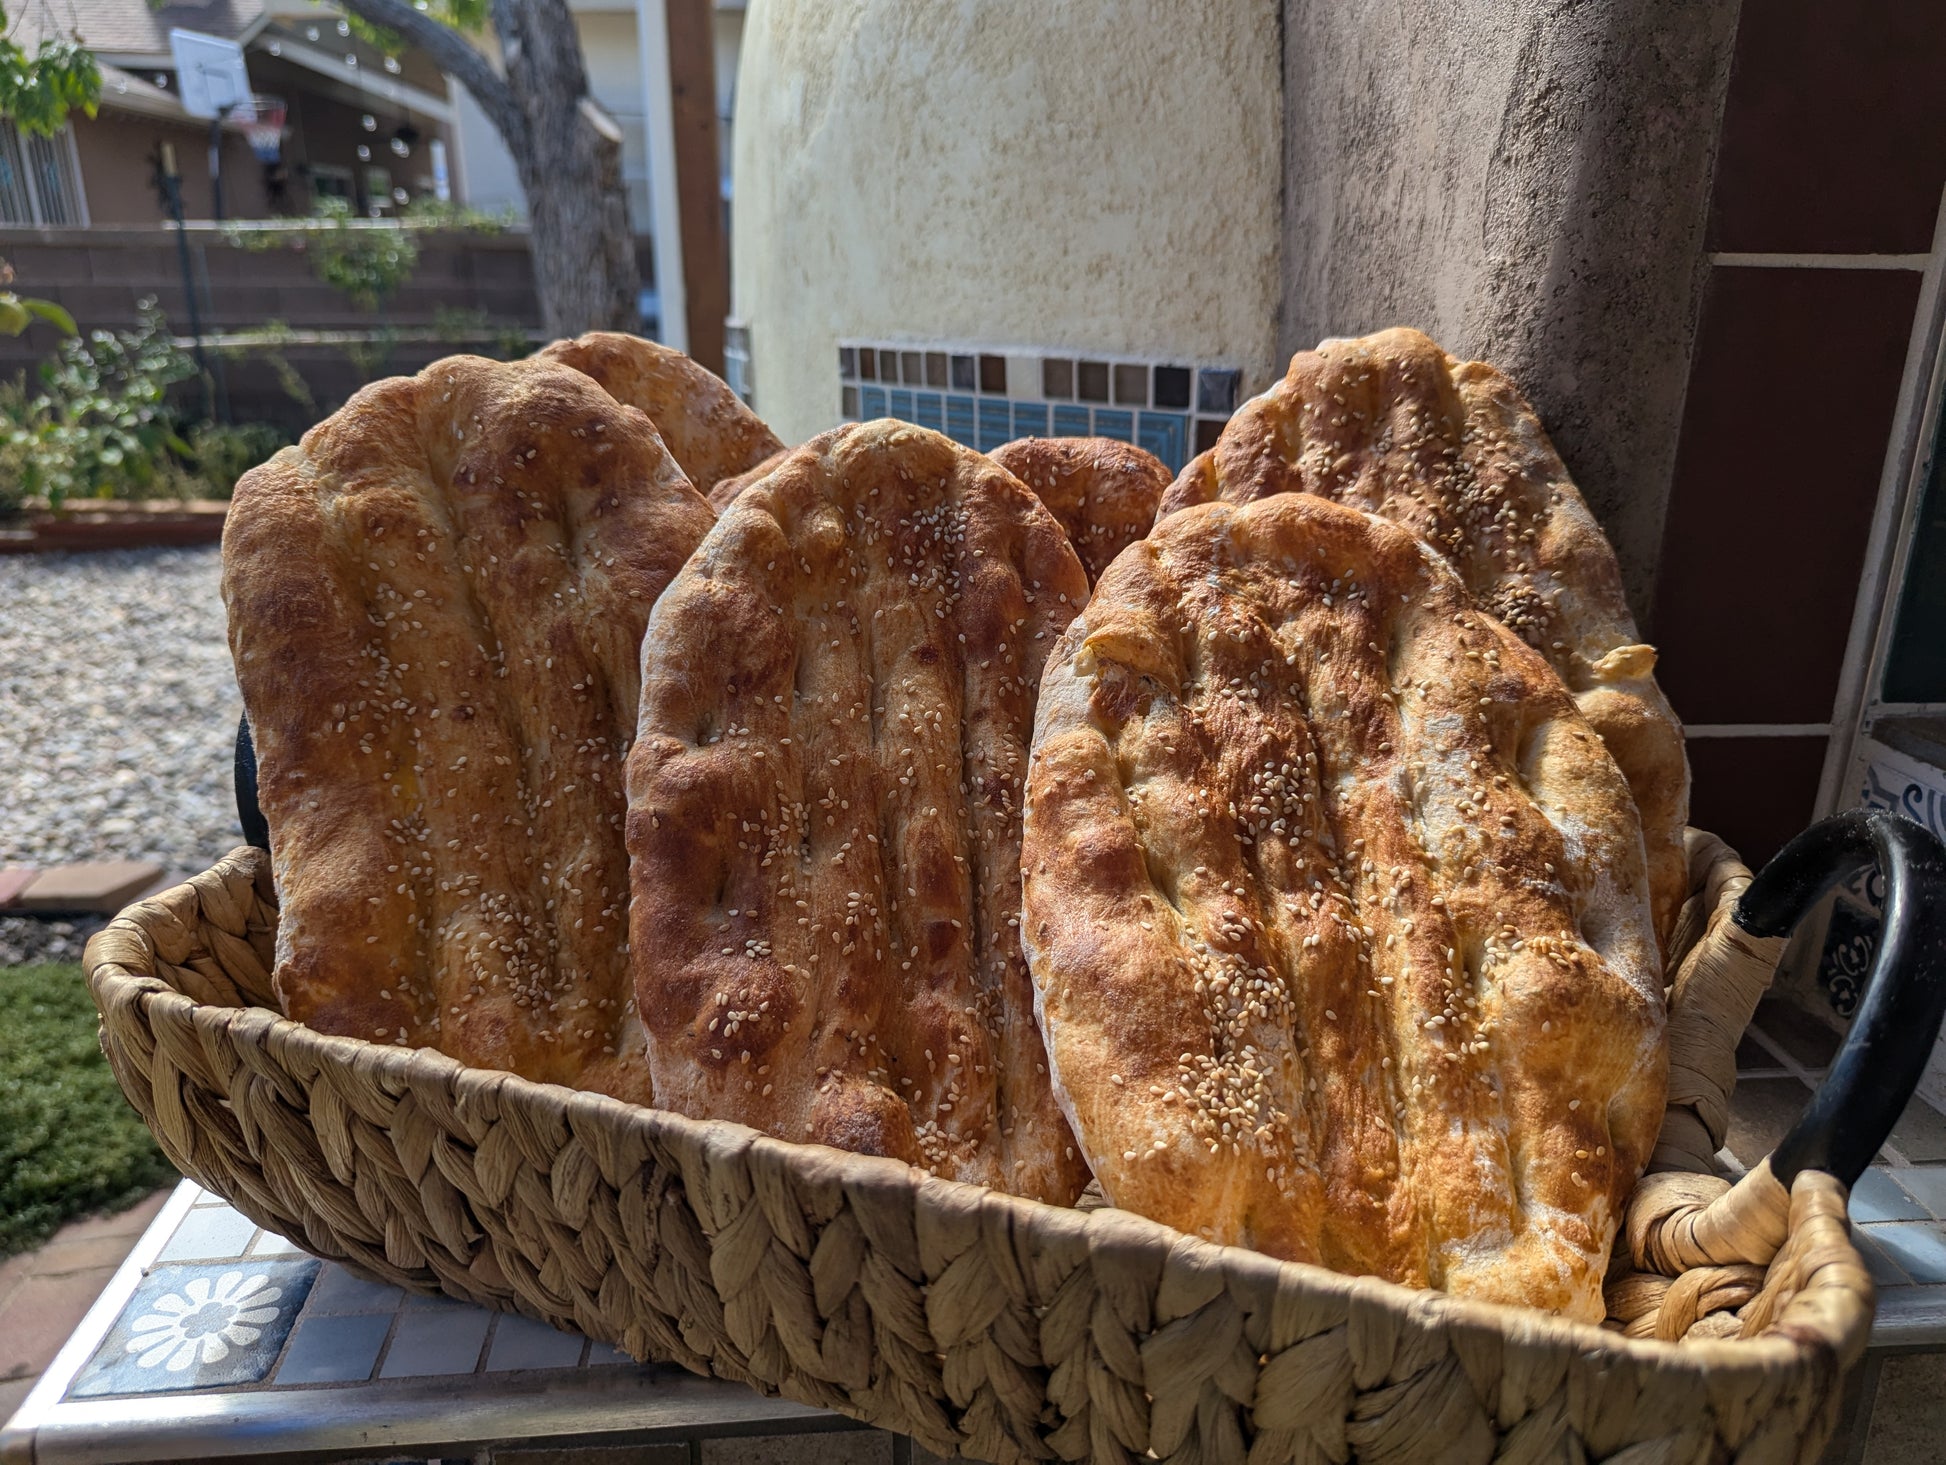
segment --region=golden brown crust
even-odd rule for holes
[[[1689,777],[1681,726],[1654,679],[1655,650],[1643,644],[1626,604],[1613,551],[1581,498],[1538,418],[1509,380],[1486,363],[1457,361],[1418,331],[1396,329],[1357,339],[1331,340],[1295,356],[1284,379],[1237,411],[1214,447],[1190,462],[1164,496],[1160,515],[1210,500],[1241,504],[1284,490],[1312,493],[1380,515],[1417,533],[1446,556],[1477,601],[1547,659],[1617,759],[1640,812],[1658,935],[1665,944],[1688,888],[1682,833],[1688,818]]]
[[[989,456],[1032,489],[1069,534],[1092,584],[1120,552],[1149,531],[1161,497],[1172,481],[1166,465],[1145,450],[1113,439],[1102,438],[1027,438],[1003,444]]]
[[[785,449],[772,454],[750,469],[718,482],[706,495],[713,510],[719,515],[725,511],[745,487],[763,477],[783,462],[789,451]]]
[[[641,730],[628,764],[633,950],[659,1103],[693,1116],[737,1120],[777,1135],[901,1158],[937,1173],[1063,1204],[1075,1199],[1088,1176],[1053,1100],[1018,933],[1020,795],[1036,693],[1045,652],[1087,593],[1084,573],[1058,524],[1013,477],[936,433],[884,420],[814,438],[739,496],[658,604],[645,637]]]
[[[749,410],[725,382],[682,352],[622,332],[590,332],[576,339],[556,341],[537,354],[588,374],[618,401],[646,413],[663,438],[666,447],[697,491],[707,496],[721,480],[744,472],[785,447],[764,423]]]
[[[1241,508],[1218,503],[1179,511],[1116,561],[1056,647],[1044,674],[1026,795],[1023,929],[1062,1102],[1111,1201],[1193,1233],[1331,1267],[1599,1320],[1607,1248],[1660,1125],[1666,1082],[1662,989],[1634,809],[1619,771],[1544,661],[1473,603],[1446,565],[1417,538],[1377,518],[1306,495],[1279,494]]]
[[[627,958],[623,759],[635,727],[640,636],[652,604],[713,519],[640,411],[621,406],[581,374],[542,360],[508,365],[455,356],[411,378],[379,382],[239,483],[224,533],[224,592],[240,689],[253,731],[281,908],[275,985],[286,1013],[324,1032],[440,1049],[463,1061],[646,1102],[650,1095]]]

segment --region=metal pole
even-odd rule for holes
[[[179,259],[195,358],[199,366],[206,417],[214,421],[215,413],[212,379],[203,344],[197,301],[197,291],[190,258],[180,194],[180,183],[173,144],[163,143],[161,153],[162,183],[165,206],[176,227]]]
[[[212,216],[214,221],[220,223],[224,217],[221,175],[221,129],[233,106],[227,105],[219,108],[217,117],[211,120],[208,161],[212,195]]]

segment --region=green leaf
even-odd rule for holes
[[[27,310],[58,329],[65,335],[72,336],[77,335],[77,326],[71,314],[56,303],[44,300],[30,299],[21,302]]]

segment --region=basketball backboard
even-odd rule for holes
[[[211,119],[225,116],[241,122],[253,119],[251,95],[242,48],[235,42],[188,30],[172,29],[170,33],[171,50],[176,64],[179,99],[185,111],[192,117]]]

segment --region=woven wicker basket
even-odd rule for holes
[[[1732,1187],[1706,1173],[1724,1135],[1735,1044],[1773,972],[1784,938],[1751,938],[1728,918],[1750,875],[1718,840],[1691,832],[1693,897],[1681,920],[1671,1022],[1672,1103],[1654,1168],[1632,1201],[1610,1286],[1606,1329],[1346,1276],[1201,1242],[1117,1209],[1065,1210],[927,1176],[902,1164],[793,1143],[458,1064],[440,1055],[320,1035],[267,1009],[276,907],[266,855],[244,847],[190,882],[132,907],[92,940],[86,957],[106,1050],[124,1091],[179,1168],[263,1225],[375,1279],[527,1314],[621,1346],[910,1434],[933,1451],[993,1460],[1347,1461],[1812,1461],[1834,1428],[1843,1374],[1863,1354],[1873,1287],[1848,1237],[1843,1184],[1807,1169],[1788,1192],[1763,1165]]]

